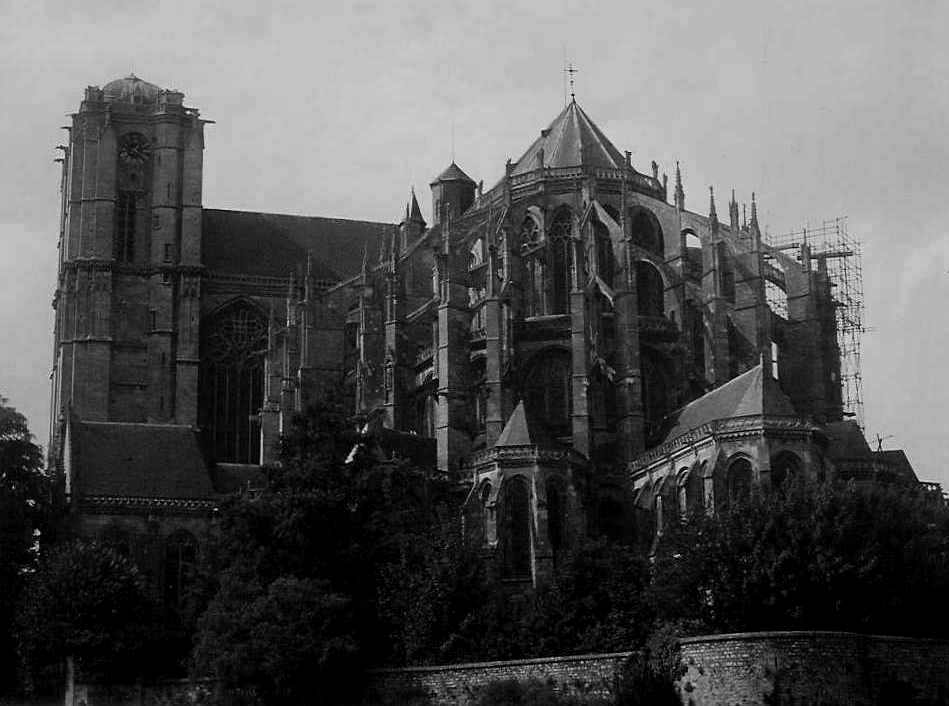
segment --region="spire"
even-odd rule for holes
[[[362,259],[361,274],[362,282],[364,285],[368,282],[369,276],[369,263],[368,248],[366,244],[364,244],[363,261]]]
[[[756,201],[756,197],[755,192],[752,192],[751,213],[751,217],[750,226],[757,228],[758,226],[757,212]]]
[[[306,302],[310,302],[312,298],[313,278],[313,263],[312,250],[307,251],[306,271],[304,283],[304,299]]]
[[[685,196],[682,181],[679,162],[676,160],[675,179],[675,205],[680,211],[685,209]]]
[[[424,224],[425,222],[422,216],[419,204],[415,193],[414,186],[411,189],[411,195],[409,204],[407,207],[407,221]]]
[[[743,229],[747,228],[748,223],[747,222],[747,206],[743,202],[742,207],[742,222],[743,220],[742,227]]]
[[[738,232],[739,228],[739,212],[738,205],[735,194],[735,190],[733,187],[731,194],[731,199],[729,203],[729,214],[730,228],[732,232]]]
[[[718,220],[715,203],[714,196],[714,191],[712,186],[709,186],[710,198],[709,219],[713,224],[717,226]]]

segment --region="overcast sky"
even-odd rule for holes
[[[292,3],[202,2],[28,2],[0,0],[0,193],[0,393],[26,414],[39,441],[46,442],[59,185],[56,145],[65,141],[66,114],[77,110],[84,89],[130,73],[185,93],[187,102],[217,124],[207,126],[204,203],[208,207],[397,221],[412,184],[429,215],[428,182],[451,161],[453,123],[455,159],[468,174],[490,186],[501,176],[507,156],[516,159],[564,105],[563,54],[577,64],[577,100],[620,150],[629,149],[640,172],[654,159],[671,175],[676,159],[682,163],[688,209],[706,212],[708,184],[716,186],[721,214],[732,187],[745,202],[757,191],[762,224],[775,234],[838,216],[849,216],[849,231],[863,240],[867,325],[862,347],[867,436],[886,435],[886,447],[904,447],[921,478],[949,483],[947,349],[949,345],[949,50],[943,33],[949,25],[949,3],[938,1],[732,2],[655,3],[619,2],[413,2]]]

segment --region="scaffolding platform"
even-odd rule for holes
[[[861,350],[862,336],[866,329],[863,284],[862,245],[859,239],[848,232],[846,216],[822,221],[818,224],[779,235],[766,234],[765,240],[773,248],[781,250],[796,250],[796,257],[800,261],[803,251],[801,246],[807,245],[810,251],[811,259],[817,261],[826,269],[836,306],[837,337],[841,363],[841,393],[845,415],[855,419],[863,430],[865,424],[861,367]]]

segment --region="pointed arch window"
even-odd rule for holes
[[[727,483],[727,502],[732,506],[746,503],[750,498],[751,494],[752,476],[752,468],[751,464],[747,459],[739,458],[729,464],[726,477]]]
[[[572,217],[568,211],[563,210],[555,218],[550,228],[549,239],[551,278],[549,291],[550,299],[550,314],[556,314],[569,313],[569,296],[572,288],[571,283],[572,248]]]
[[[525,404],[528,412],[534,419],[543,421],[555,436],[565,436],[571,434],[571,401],[570,386],[571,380],[570,357],[565,351],[557,350],[541,354],[530,367],[525,384]]]
[[[512,579],[526,579],[531,577],[531,530],[530,497],[527,481],[520,477],[512,477],[502,485],[501,543],[502,577]]]
[[[263,371],[267,342],[268,328],[266,316],[250,303],[241,301],[229,306],[211,318],[203,328],[201,345],[202,355],[201,402],[202,422],[215,462],[260,463],[260,429],[259,414],[263,400]]]
[[[524,283],[525,315],[529,317],[544,315],[546,311],[545,300],[546,278],[546,265],[545,256],[540,239],[539,227],[533,218],[527,217],[522,225],[520,236],[520,247],[523,259],[524,275]]]

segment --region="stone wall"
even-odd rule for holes
[[[432,704],[462,705],[467,703],[479,688],[491,682],[510,679],[521,680],[537,679],[552,682],[560,693],[597,697],[610,697],[613,693],[617,672],[630,653],[609,653],[572,656],[446,665],[440,666],[373,670],[370,676],[369,697],[367,703],[373,703],[373,694],[427,696]]]
[[[684,704],[691,706],[779,703],[783,706],[795,704],[949,704],[949,641],[868,635],[840,632],[808,631],[743,633],[690,638],[682,640],[682,661],[687,670],[679,683]]]

